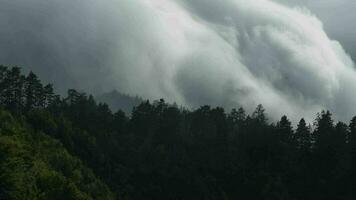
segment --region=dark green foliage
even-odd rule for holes
[[[1,154],[0,159],[0,199],[56,199],[60,200],[65,199],[114,199],[112,194],[105,184],[96,178],[92,171],[85,167],[80,160],[70,155],[65,149],[60,142],[39,132],[35,132],[25,124],[20,123],[16,120],[8,113],[0,110],[0,150]]]
[[[14,112],[20,112],[23,106],[23,97],[25,78],[22,74],[21,76],[20,68],[16,67],[11,68],[3,67],[1,65],[1,73],[0,94],[1,94],[0,101],[3,106],[8,109],[12,110]]]
[[[306,152],[311,150],[312,141],[311,128],[308,126],[307,125],[304,119],[301,119],[298,124],[297,127],[294,137],[294,139],[297,145],[297,148],[301,150]]]
[[[275,124],[270,124],[262,104],[258,105],[253,113],[249,116],[243,108],[234,109],[227,114],[223,108],[204,106],[192,111],[186,110],[167,103],[162,99],[154,102],[144,101],[135,107],[129,117],[122,111],[112,112],[106,104],[96,102],[92,96],[73,90],[69,90],[67,96],[62,99],[54,93],[51,85],[44,86],[32,72],[26,77],[20,74],[19,68],[0,67],[0,115],[0,199],[114,199],[112,191],[117,199],[275,199],[298,200],[355,199],[356,192],[356,117],[347,125],[341,122],[334,124],[330,111],[323,111],[317,116],[313,128],[302,118],[294,131],[288,116],[284,116]]]

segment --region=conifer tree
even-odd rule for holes
[[[24,77],[25,76],[21,75],[20,68],[18,67],[13,67],[5,73],[4,84],[5,88],[3,91],[3,102],[6,107],[7,108],[11,110],[16,112],[21,111],[21,109],[23,105],[23,91]]]
[[[25,108],[26,110],[30,110],[33,108],[41,107],[41,99],[43,98],[42,85],[36,75],[32,72],[30,72],[26,78],[25,87],[25,100],[26,98],[25,104]]]
[[[53,85],[52,84],[48,84],[43,88],[44,94],[44,99],[45,97],[43,104],[42,102],[43,106],[43,107],[47,107],[51,105],[55,100],[57,98],[55,94],[54,93]]]
[[[278,140],[282,142],[283,143],[287,144],[292,145],[293,128],[292,127],[291,123],[287,117],[288,116],[282,116],[281,120],[278,122],[276,127],[277,129],[277,136]]]
[[[303,151],[308,151],[311,149],[312,141],[312,137],[310,127],[308,126],[307,125],[304,119],[302,118],[299,122],[294,136],[294,140],[296,141],[298,149],[299,149]]]
[[[241,107],[237,110],[235,108],[231,110],[230,114],[228,116],[229,121],[230,121],[235,124],[238,124],[242,122],[246,119],[246,114],[245,110]]]
[[[322,111],[317,117],[315,123],[316,128],[314,132],[315,142],[315,147],[318,148],[327,148],[329,145],[332,139],[332,135],[334,131],[334,126],[332,118],[332,113],[331,115],[330,111]]]
[[[256,108],[252,115],[252,119],[253,119],[258,123],[262,125],[267,125],[267,118],[265,114],[265,110],[263,106],[261,105],[263,104],[259,104]]]

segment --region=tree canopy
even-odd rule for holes
[[[297,200],[354,199],[356,188],[356,116],[348,124],[341,122],[334,122],[331,111],[322,111],[317,115],[313,125],[308,124],[302,118],[294,129],[287,116],[282,116],[278,122],[271,123],[262,105],[258,105],[255,111],[249,114],[242,107],[226,112],[223,108],[204,105],[192,111],[166,102],[162,99],[152,102],[144,101],[134,108],[129,116],[121,110],[111,111],[106,103],[97,103],[93,96],[70,89],[65,97],[55,94],[51,84],[44,85],[33,72],[22,76],[20,68],[0,66],[0,199],[209,199],[293,199]]]

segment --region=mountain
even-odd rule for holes
[[[135,97],[121,93],[116,90],[113,90],[113,91],[96,96],[96,101],[101,102],[108,104],[111,110],[116,111],[120,109],[121,110],[128,114],[131,114],[133,108],[143,102],[143,98],[136,96]]]

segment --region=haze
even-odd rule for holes
[[[151,99],[163,98],[192,108],[205,104],[228,108],[243,106],[250,111],[258,104],[263,104],[273,120],[286,113],[294,122],[304,116],[311,121],[315,113],[323,109],[329,109],[341,120],[349,119],[356,113],[356,77],[355,66],[349,54],[355,54],[356,37],[355,16],[352,11],[356,9],[356,4],[350,0],[311,1],[231,0],[142,0],[138,1],[126,0],[87,1],[74,0],[70,1],[50,0],[0,0],[0,64],[19,65],[28,71],[32,70],[39,74],[42,79],[54,83],[58,91],[63,92],[69,88],[77,88],[96,94],[114,90]]]

